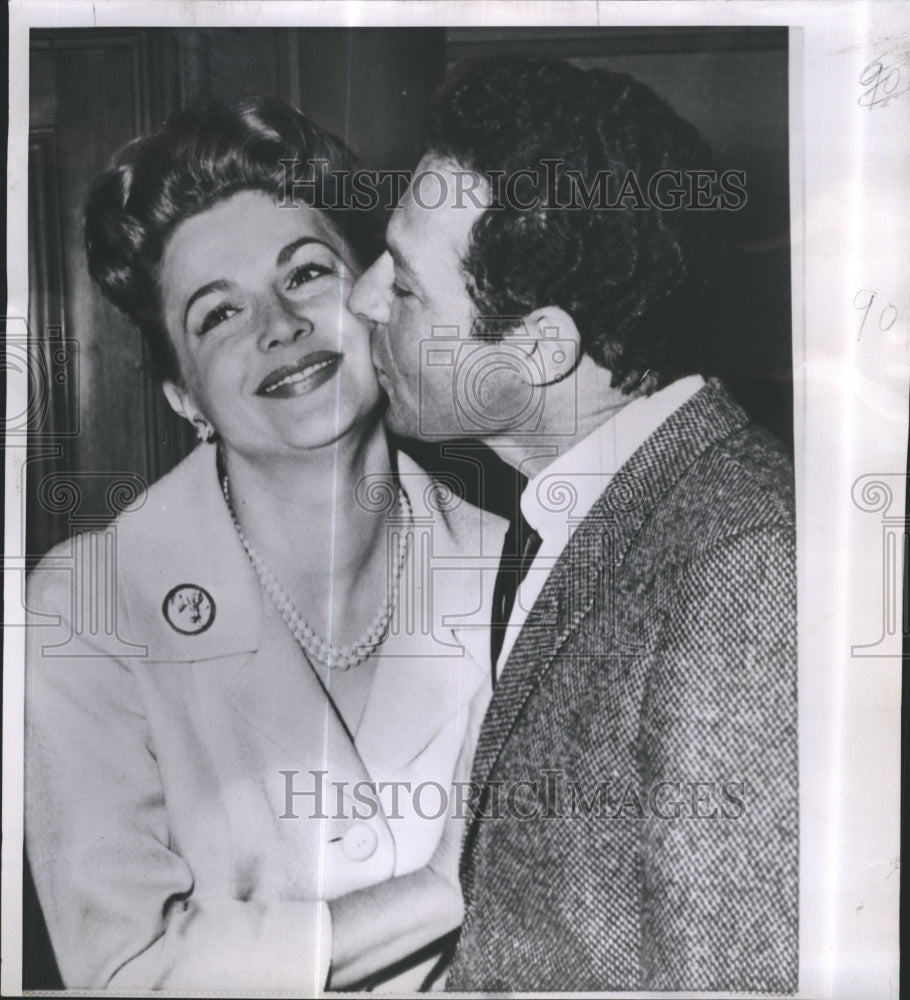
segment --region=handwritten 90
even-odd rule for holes
[[[858,80],[861,87],[865,88],[858,99],[858,104],[870,110],[886,107],[910,88],[906,83],[901,87],[902,76],[899,66],[889,63],[888,59],[894,59],[898,62],[905,61],[906,57],[902,54],[897,56],[883,55],[875,59],[862,70]]]
[[[874,291],[866,289],[860,289],[853,298],[853,307],[863,312],[863,317],[858,330],[857,341],[861,339],[862,333],[878,294]],[[897,307],[890,302],[883,306],[881,304],[873,311],[877,318],[878,329],[883,332],[889,331],[895,324],[899,316]]]

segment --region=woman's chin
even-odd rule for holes
[[[269,430],[264,430],[252,440],[248,433],[237,434],[223,433],[220,438],[223,449],[243,455],[254,461],[266,458],[285,459],[289,457],[304,457],[308,454],[317,454],[326,448],[336,448],[342,441],[355,447],[378,433],[384,433],[381,420],[382,408],[375,405],[370,411],[353,415],[345,420],[333,419],[316,424],[312,419],[276,422]]]

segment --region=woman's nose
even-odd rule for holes
[[[392,291],[393,264],[390,256],[386,251],[361,276],[354,285],[348,304],[351,311],[362,318],[374,323],[388,324],[390,316],[390,302]]]
[[[259,345],[262,350],[269,350],[283,346],[287,346],[299,340],[304,339],[314,332],[314,324],[308,318],[302,317],[278,303],[271,308],[259,336]]]

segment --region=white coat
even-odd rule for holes
[[[412,790],[423,781],[449,788],[455,774],[467,775],[477,727],[489,697],[488,602],[503,532],[502,522],[465,503],[435,511],[433,481],[405,456],[400,456],[399,475],[414,508],[415,535],[398,606],[403,623],[385,642],[363,716],[352,739],[314,669],[265,595],[234,530],[217,481],[214,446],[201,446],[105,530],[81,534],[50,552],[30,578],[26,705],[26,844],[40,901],[64,982],[68,987],[134,989],[287,989],[312,993],[325,986],[331,951],[331,922],[325,901],[422,867],[433,854],[445,821],[438,790],[428,784],[417,801]],[[399,793],[399,810],[364,807],[364,782],[410,782],[412,793]],[[319,776],[324,777],[322,801],[316,795]]]

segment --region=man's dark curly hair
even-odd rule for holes
[[[631,391],[650,369],[649,390],[699,370],[702,305],[716,258],[716,211],[570,207],[574,193],[567,171],[578,171],[590,191],[599,171],[610,171],[606,204],[616,201],[624,178],[631,171],[644,191],[650,178],[661,170],[705,170],[713,167],[710,150],[696,131],[648,88],[627,75],[606,71],[586,71],[564,61],[525,59],[479,59],[460,69],[442,92],[425,125],[425,150],[487,178],[499,196],[475,223],[463,265],[467,287],[480,316],[524,316],[539,306],[557,305],[572,316],[580,332],[583,350],[613,374],[613,384]],[[540,207],[529,211],[510,203],[497,176],[525,169],[534,171],[538,180],[521,181],[521,201],[540,199]],[[549,184],[542,162],[561,160],[556,185]]]
[[[173,345],[163,322],[158,277],[160,263],[169,238],[180,223],[242,190],[260,190],[288,202],[288,180],[296,184],[291,193],[301,201],[330,206],[343,203],[329,186],[336,181],[330,172],[351,170],[351,154],[342,142],[317,127],[303,113],[275,98],[245,97],[218,100],[178,111],[156,130],[125,145],[96,179],[87,202],[83,229],[90,273],[105,295],[140,328],[148,347],[153,373],[161,379],[181,380]],[[331,208],[322,211],[361,260],[369,261],[375,237],[366,214]],[[325,169],[314,168],[308,161],[326,161]],[[281,161],[296,161],[296,166],[283,166]]]

